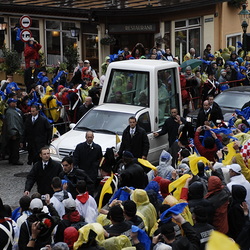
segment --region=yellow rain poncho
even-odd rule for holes
[[[84,226],[78,230],[79,234],[78,240],[74,243],[74,245],[73,249],[76,250],[84,243],[86,243],[88,242],[88,238],[90,230],[93,230],[97,235],[95,239],[99,245],[105,239],[104,234],[104,230],[102,226],[98,223],[91,223]]]
[[[142,214],[144,223],[146,230],[147,233],[149,233],[152,228],[157,220],[157,214],[155,208],[150,202],[147,194],[145,190],[141,189],[135,189],[132,194],[131,197],[131,199],[135,202],[137,207],[137,211],[140,213],[138,214]]]
[[[112,237],[101,242],[100,245],[102,247],[106,250],[120,250],[127,247],[131,247],[132,246],[130,241],[128,237],[124,235],[119,235],[121,236]]]
[[[241,145],[244,145],[250,138],[250,134],[246,133],[240,133],[235,135],[232,137],[236,137],[239,141]]]
[[[46,89],[46,93],[41,99],[41,101],[44,106],[45,110],[45,114],[48,118],[54,120],[52,121],[57,122],[60,117],[60,110],[57,108],[60,106],[58,106],[56,98],[52,95],[52,91],[53,89],[49,86],[47,86]]]

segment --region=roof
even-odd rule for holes
[[[159,69],[160,68],[166,68],[166,65],[170,67],[178,67],[178,64],[174,62],[172,62],[161,60],[140,59],[139,59],[135,60],[125,60],[121,61],[113,62],[109,65],[112,65],[111,69],[115,68],[124,70],[126,69],[130,70],[134,68],[134,66],[136,70],[149,71],[151,71],[155,69],[155,68]]]
[[[250,86],[236,86],[238,87],[233,87],[225,90],[222,92],[250,92]],[[250,94],[248,93],[243,93],[246,94]]]
[[[166,0],[105,0],[45,0],[1,0],[0,6],[1,12],[10,12],[31,14],[42,13],[50,14],[56,16],[60,15],[73,16],[83,17],[83,14],[87,16],[94,13],[97,16],[125,16],[136,15],[140,14],[145,15],[161,13],[169,13],[175,10],[193,9],[195,7],[203,7],[213,5],[220,2],[226,2],[230,0],[226,0],[174,0],[172,1]],[[57,9],[55,13],[55,8]]]

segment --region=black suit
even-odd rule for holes
[[[222,120],[224,119],[220,108],[219,109],[219,104],[217,107],[214,103],[212,109],[210,108],[208,112],[205,112],[203,108],[201,108],[198,114],[197,119],[196,127],[203,126],[205,121],[212,121],[215,125],[217,124],[216,121],[218,120]]]
[[[29,151],[28,159],[28,163],[34,163],[39,160],[39,152],[41,148],[45,146],[50,144],[51,139],[52,135],[52,127],[46,118],[39,115],[38,116],[36,120],[33,125],[31,114],[26,118],[25,125],[25,141],[27,141],[28,145],[28,153]]]
[[[177,138],[178,134],[178,130],[180,125],[175,119],[173,116],[171,116],[167,119],[166,119],[162,127],[161,131],[159,131],[159,136],[163,135],[167,133],[168,133],[169,147],[170,148]],[[181,117],[181,121],[184,125],[186,122],[186,120],[185,119]]]
[[[96,182],[98,174],[98,170],[100,161],[103,155],[102,156],[102,151],[101,146],[93,142],[91,147],[86,143],[88,142],[84,142],[77,145],[73,155],[74,165],[81,169],[83,169],[92,180],[94,182]]]
[[[62,165],[50,159],[48,163],[48,166],[44,170],[43,167],[42,160],[39,161],[34,164],[32,168],[27,177],[25,185],[25,191],[30,191],[35,183],[37,183],[37,190],[41,195],[50,194],[50,196],[52,196],[54,192],[51,186],[52,179],[55,177],[59,176],[59,175],[62,170]]]
[[[137,158],[142,158],[140,157],[145,156],[147,157],[149,149],[149,141],[145,130],[139,126],[137,125],[136,124],[136,129],[133,137],[131,137],[130,130],[130,126],[127,127],[123,132],[121,145],[118,153],[120,157],[121,156],[122,156],[123,151],[130,151],[136,159]]]
[[[31,67],[30,67],[26,69],[24,73],[24,82],[26,86],[27,92],[28,93],[30,92],[31,88],[32,85],[37,82],[37,76],[39,72],[39,69],[37,68],[32,69]]]

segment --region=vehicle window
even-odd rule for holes
[[[128,113],[111,112],[107,111],[96,110],[92,110],[86,114],[83,119],[81,119],[74,129],[77,130],[92,130],[95,132],[110,133],[108,132],[115,133],[121,135],[123,131],[128,125],[128,121],[129,117],[134,116],[134,114]]]
[[[171,107],[177,107],[179,110],[179,104],[177,91],[176,86],[176,84],[175,69],[164,69],[166,70],[162,70],[158,71],[158,110],[159,122],[159,126],[162,126],[164,122],[170,115],[170,111]]]
[[[245,94],[239,92],[227,91],[228,92],[224,92],[216,97],[214,101],[221,107],[225,107],[237,109],[241,109],[244,104],[249,101],[249,95],[245,95]]]
[[[149,112],[147,112],[141,115],[140,116],[138,119],[138,123],[140,127],[144,128],[147,133],[150,133],[151,132],[151,128],[150,119]]]
[[[123,70],[113,69],[109,81],[104,102],[109,103],[119,103],[139,106],[148,107],[149,105],[149,72],[143,72]]]

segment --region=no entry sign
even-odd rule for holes
[[[21,17],[20,20],[20,24],[22,28],[27,29],[31,26],[32,22],[32,20],[29,16],[25,15]]]
[[[20,34],[20,37],[23,42],[27,42],[28,41],[31,36],[32,38],[32,34],[30,30],[22,30]]]

